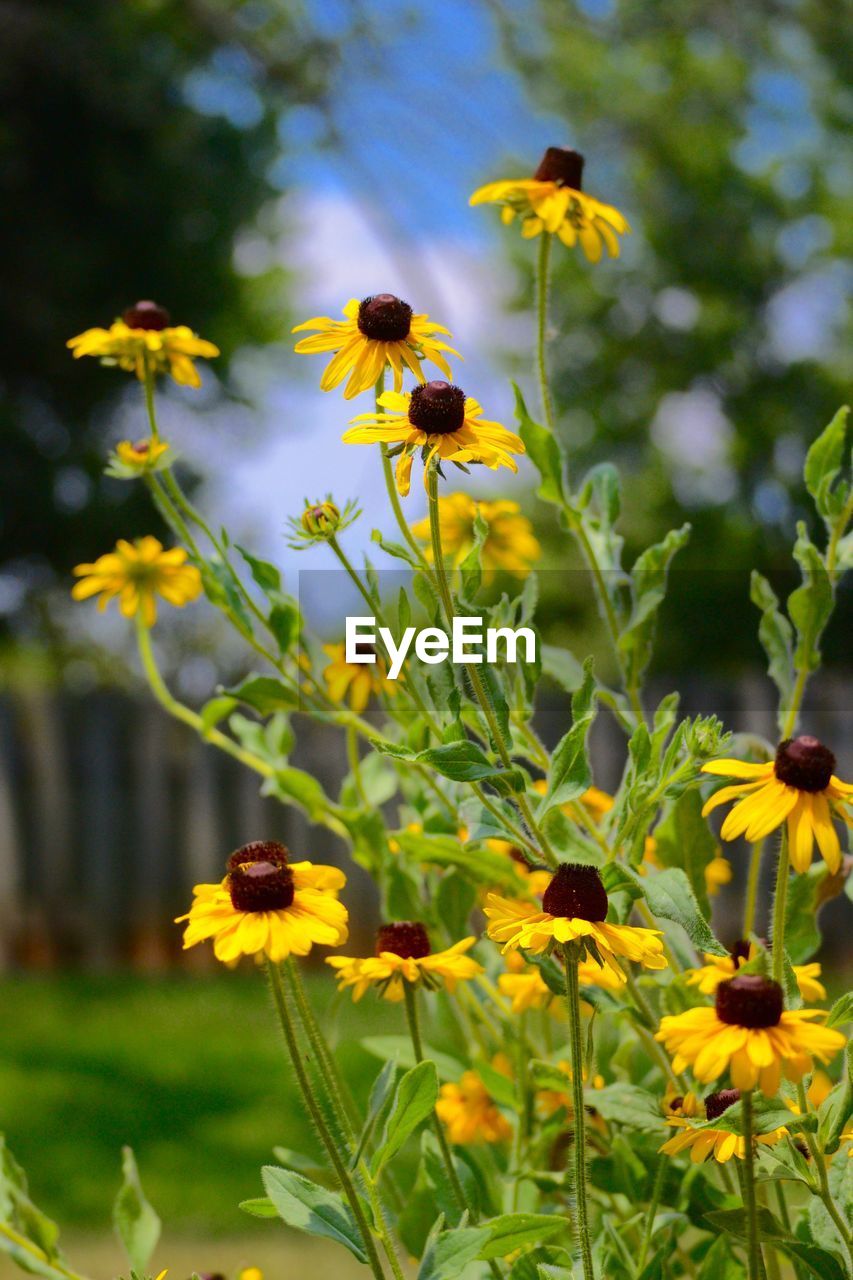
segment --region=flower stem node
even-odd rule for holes
[[[718,1018],[726,1024],[754,1029],[773,1027],[779,1024],[784,1008],[782,987],[774,981],[756,974],[742,974],[719,984],[716,993],[715,1005]]]
[[[560,864],[543,896],[542,909],[552,916],[587,920],[593,922],[600,922],[606,919],[608,908],[608,897],[599,873],[596,867],[577,864]]]
[[[409,336],[413,312],[412,306],[389,292],[365,297],[359,304],[357,320],[358,330],[367,338],[387,342],[401,342]]]
[[[534,180],[542,182],[553,182],[560,186],[568,187],[578,191],[582,190],[582,176],[585,157],[574,149],[561,147],[548,147],[534,175]]]
[[[461,388],[441,380],[434,380],[413,389],[409,405],[408,415],[410,423],[420,430],[432,435],[445,435],[456,431],[462,426],[465,415],[465,395]]]
[[[295,891],[293,875],[288,866],[264,860],[249,862],[234,868],[228,875],[228,887],[233,907],[240,912],[260,912],[284,910],[292,905]]]
[[[123,322],[131,329],[142,329],[156,331],[161,331],[169,327],[171,323],[171,317],[167,310],[153,301],[149,300],[141,300],[124,311],[122,317]]]
[[[430,940],[425,926],[419,922],[406,921],[386,924],[377,931],[375,953],[378,957],[384,952],[389,952],[404,959],[422,959],[431,954]]]
[[[817,793],[825,790],[830,782],[836,766],[836,759],[833,753],[816,738],[809,735],[803,735],[793,739],[785,739],[777,749],[775,764],[776,777],[787,785],[809,793]]]
[[[725,1089],[707,1095],[704,1100],[706,1119],[712,1120],[717,1118],[740,1099],[742,1093],[737,1089]]]

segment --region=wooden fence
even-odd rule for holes
[[[161,968],[180,963],[204,964],[202,947],[185,959],[180,953],[180,933],[171,920],[187,906],[192,883],[219,878],[226,853],[243,842],[261,837],[278,839],[316,859],[346,865],[346,850],[328,831],[309,827],[298,813],[258,794],[257,778],[168,718],[154,704],[111,692],[97,692],[84,697],[28,690],[0,699],[0,968],[38,969],[56,966]],[[747,727],[773,738],[772,697],[763,676],[728,685],[688,684],[681,707],[685,714],[716,712],[731,726]],[[809,728],[833,746],[849,774],[853,759],[849,682],[823,675],[808,708]],[[334,795],[347,766],[339,734],[301,720],[299,750],[294,762],[317,775]],[[605,713],[592,731],[596,779],[609,788],[616,784],[622,766],[624,739]],[[348,901],[359,904],[363,943],[375,920],[375,902],[368,879],[359,869],[349,866]],[[542,707],[539,727],[546,741],[555,742],[567,724],[567,701],[555,697]],[[840,948],[846,902],[826,909],[827,942]],[[727,900],[733,901],[738,882],[721,900],[723,932]],[[739,877],[744,859],[734,854]]]

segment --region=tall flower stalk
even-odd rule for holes
[[[576,1219],[575,1224],[575,1235],[582,1262],[584,1280],[596,1280],[592,1257],[587,1191],[586,1126],[584,1096],[584,1060],[578,972],[580,953],[576,943],[563,946],[563,957],[565,973],[571,1059],[573,1124],[573,1165]]]

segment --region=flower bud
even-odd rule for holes
[[[324,538],[331,536],[335,533],[340,523],[341,515],[338,507],[329,500],[306,507],[301,516],[300,522],[303,531],[310,536]]]

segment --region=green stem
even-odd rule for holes
[[[553,403],[547,373],[546,353],[550,264],[550,257],[552,234],[544,230],[540,236],[536,273],[537,341],[536,355],[539,386],[543,412],[547,427],[553,434],[555,429],[555,419]]]
[[[772,937],[772,977],[778,983],[784,985],[784,944],[786,909],[789,874],[789,863],[787,821],[782,826],[773,908]]]
[[[7,1224],[0,1222],[0,1235],[8,1239],[15,1248],[9,1251],[9,1255],[25,1270],[41,1275],[53,1274],[66,1280],[86,1280],[81,1274],[70,1269],[57,1259],[51,1260],[45,1252],[26,1237]],[[18,1257],[23,1254],[24,1258]]]
[[[570,1037],[574,1126],[574,1183],[576,1207],[576,1236],[581,1255],[584,1280],[595,1280],[590,1241],[586,1185],[585,1114],[583,1076],[583,1046],[581,1022],[577,953],[564,946],[563,950]]]
[[[781,735],[783,740],[790,738],[793,734],[797,721],[806,685],[810,672],[804,667],[799,670]]]
[[[450,1184],[460,1212],[471,1211],[455,1166],[443,1127],[437,1114],[433,1111],[432,1116],[432,1125],[439,1146]],[[424,1059],[423,1046],[417,1002],[417,992],[414,985],[404,980],[405,1009],[410,1037],[416,1062],[420,1064]]]
[[[431,465],[428,474],[428,498],[430,531],[436,577],[439,593],[448,623],[452,627],[455,612],[444,562],[441,536],[436,467]],[[473,690],[487,724],[491,739],[505,768],[512,769],[513,763],[500,726],[476,665],[468,662],[465,667]],[[552,867],[558,866],[558,858],[538,825],[526,794],[513,794],[513,800],[539,847],[539,851]]]
[[[654,1223],[662,1192],[667,1168],[667,1158],[659,1160],[652,1191],[651,1200],[647,1212],[637,1270],[641,1273],[645,1265],[653,1233]]]
[[[326,1151],[358,1225],[370,1267],[377,1280],[386,1279],[375,1243],[354,1184],[327,1125],[321,1109],[315,1099],[310,1080],[306,1071],[289,1008],[279,967],[267,959],[267,969],[277,1013],[305,1104]]]
[[[159,440],[159,435],[155,409],[154,394],[154,385],[155,377],[147,353],[143,355],[144,365],[144,376],[143,381],[146,407],[152,438],[155,442]]]
[[[848,1265],[853,1276],[853,1235],[847,1222],[835,1202],[829,1185],[825,1161],[811,1132],[806,1129],[803,1134],[811,1157],[811,1161],[818,1178],[818,1188],[817,1193],[824,1204],[843,1242],[847,1255]],[[798,1102],[801,1116],[806,1116],[809,1111],[808,1097],[803,1084],[800,1080],[797,1084]]]
[[[275,776],[275,770],[269,763],[238,745],[215,728],[207,728],[199,715],[173,697],[165,683],[157,666],[152,647],[150,632],[140,613],[137,617],[137,629],[138,649],[143,669],[155,698],[168,713],[197,732],[203,740],[212,744],[264,777],[270,778]]]
[[[765,842],[761,840],[752,845],[749,864],[742,930],[742,936],[744,940],[748,940],[755,930],[755,923],[760,872]]]
[[[753,1120],[753,1108],[752,1091],[748,1090],[742,1094],[742,1112],[743,1134],[745,1148],[744,1173],[744,1194],[748,1236],[748,1251],[747,1255],[749,1280],[760,1280],[761,1270],[761,1259],[757,1213],[754,1159]]]
[[[391,460],[388,453],[388,445],[381,441],[380,446],[384,481],[390,504],[402,536],[422,568],[429,574],[429,566],[423,550],[412,533],[402,509]],[[385,381],[385,372],[384,367],[375,385],[375,406],[377,415],[383,412],[379,400],[384,391]]]
[[[289,957],[284,963],[284,972],[292,992],[300,1018],[323,1075],[340,1125],[353,1138],[360,1121],[353,1098],[340,1073],[308,1000],[298,965]]]

